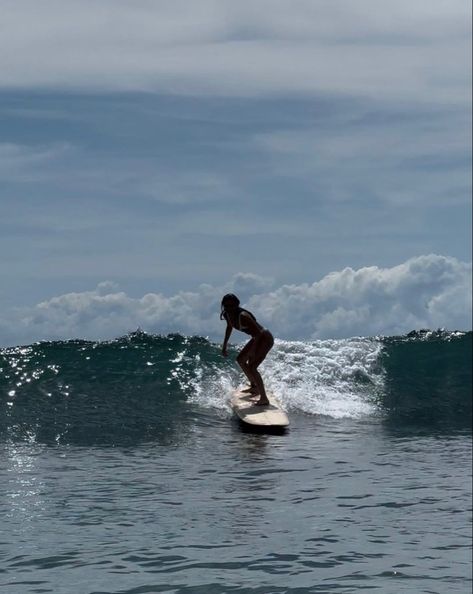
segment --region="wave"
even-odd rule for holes
[[[220,356],[220,347],[204,338],[177,335],[157,336],[136,332],[112,341],[96,342],[78,340],[35,343],[27,346],[0,349],[0,439],[33,440],[45,443],[98,444],[134,443],[154,439],[171,441],[185,429],[199,422],[199,410],[224,416],[230,414],[228,402],[230,392],[243,380],[231,356],[226,360]],[[277,393],[287,410],[310,415],[323,415],[334,419],[376,416],[391,424],[418,424],[430,427],[466,428],[471,426],[471,392],[472,384],[471,353],[472,333],[418,331],[399,337],[382,337],[302,342],[277,341],[262,369],[268,388]],[[236,355],[238,347],[233,347],[230,354]]]
[[[427,425],[471,427],[472,417],[472,333],[421,330],[402,337],[387,338],[383,340],[383,348],[380,359],[384,377],[381,401],[384,409],[388,410],[390,420],[400,423],[414,422]]]

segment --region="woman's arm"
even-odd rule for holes
[[[228,321],[227,320],[227,325],[225,333],[224,341],[222,347],[222,354],[225,358],[227,355],[227,344],[229,339],[232,332],[232,327]]]

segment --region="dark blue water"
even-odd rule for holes
[[[7,593],[205,593],[306,594],[314,592],[471,593],[471,334],[419,333],[408,337],[296,343],[278,341],[262,369],[269,387],[278,394],[292,422],[289,431],[281,435],[247,432],[232,416],[227,400],[240,378],[232,362],[220,358],[218,346],[199,338],[132,336],[108,343],[83,342],[43,343],[1,351],[0,376],[0,588]]]

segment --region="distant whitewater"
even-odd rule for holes
[[[154,336],[138,332],[112,341],[96,342],[78,340],[34,343],[33,345],[0,349],[0,440],[36,441],[41,443],[102,444],[138,443],[149,440],[172,441],[174,434],[199,422],[199,410],[230,416],[228,401],[231,392],[243,379],[233,359],[238,350],[235,346],[228,359],[221,357],[220,346],[202,338],[177,335]],[[295,342],[278,341],[261,368],[268,387],[279,395],[285,409],[292,414],[321,415],[335,419],[377,416],[396,424],[418,424],[422,427],[464,429],[471,426],[472,356],[472,333],[419,331],[405,336]]]

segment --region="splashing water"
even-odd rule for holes
[[[167,336],[149,336],[142,333],[103,343],[76,341],[42,343],[0,350],[0,439],[31,440],[46,443],[109,443],[144,441],[150,439],[174,440],[184,425],[191,426],[199,409],[223,417],[231,415],[229,404],[231,392],[245,380],[235,361],[239,346],[229,349],[229,358],[222,358],[219,346],[199,337]],[[469,426],[471,419],[471,333],[432,334],[432,335],[297,342],[277,341],[260,369],[268,390],[276,394],[285,410],[312,415],[322,415],[336,419],[381,415],[395,424],[420,423],[426,426]]]

